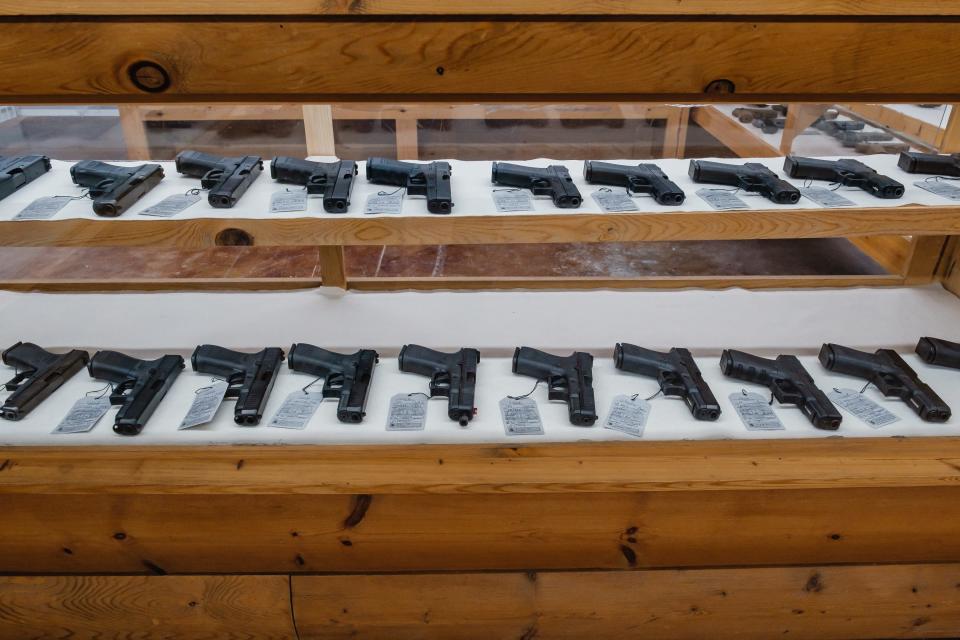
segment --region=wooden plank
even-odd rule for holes
[[[780,155],[790,155],[795,138],[814,123],[824,112],[829,105],[823,104],[812,104],[796,103],[789,106],[779,147]]]
[[[304,116],[303,106],[295,104],[276,104],[241,105],[219,104],[212,105],[194,104],[169,104],[167,105],[139,105],[142,119],[150,121],[203,121],[258,120],[301,120]]]
[[[101,576],[59,576],[29,577],[9,576],[0,578],[0,639],[36,639],[75,638],[79,640],[109,638],[136,638],[144,640],[183,640],[200,638],[290,640],[297,637],[293,623],[288,576],[185,576],[171,577]]]
[[[346,288],[347,282],[343,246],[318,246],[318,261],[323,285],[328,286],[342,288]]]
[[[333,125],[333,117],[331,105],[303,105],[302,112],[306,137],[307,152],[309,156],[336,156],[335,139]]]
[[[690,119],[708,132],[740,157],[752,158],[763,157],[778,157],[782,155],[779,150],[750,131],[742,124],[712,106],[696,107],[691,109]]]
[[[355,290],[376,291],[419,290],[560,289],[568,290],[591,289],[675,289],[693,287],[703,289],[722,289],[734,287],[751,289],[825,287],[896,286],[904,284],[904,278],[898,275],[808,276],[655,276],[628,278],[606,277],[557,277],[549,278],[496,276],[482,277],[456,276],[432,277],[348,277],[348,288]],[[0,288],[5,288],[1,281]]]
[[[452,101],[441,103],[407,102],[401,104],[385,103],[339,103],[332,106],[334,119],[390,119],[403,118],[428,119],[566,119],[665,119],[674,113],[686,111],[686,107],[659,104],[608,102],[599,101],[586,103],[566,102],[558,105],[556,100],[513,103],[479,104],[475,102]]]
[[[219,0],[217,4],[217,13],[225,15],[432,15],[633,15],[637,16],[650,15],[706,16],[731,14],[731,6],[727,0],[685,0],[681,2],[665,2],[658,0],[495,0],[478,4],[469,0],[450,0],[440,5],[430,0],[330,0],[319,2],[315,0],[287,0],[282,3],[261,3],[256,0]],[[938,0],[912,0],[908,3],[892,0],[742,0],[736,4],[734,15],[774,15],[797,16],[821,15],[854,16],[932,16],[960,15],[960,7]],[[187,0],[142,0],[136,4],[115,0],[93,0],[82,5],[62,0],[34,0],[25,4],[4,0],[0,4],[0,15],[16,16],[75,15],[208,15],[212,12],[208,5]]]
[[[211,21],[200,18],[185,26],[175,21],[124,20],[7,22],[0,45],[0,98],[8,103],[76,101],[113,103],[137,100],[167,101],[330,101],[416,95],[423,100],[473,96],[496,96],[511,99],[549,95],[555,97],[590,96],[634,100],[650,99],[783,100],[826,101],[853,97],[875,101],[895,96],[908,101],[960,100],[955,78],[960,72],[960,23],[916,20],[907,30],[898,21],[645,21],[461,20]],[[171,87],[160,93],[143,93],[130,79],[130,65],[141,60],[157,63],[169,73]],[[708,84],[719,79],[732,81],[736,93],[705,93]],[[537,74],[516,60],[537,60]],[[783,51],[805,51],[803,56],[782,56]],[[264,56],[262,51],[283,51],[283,56]],[[811,33],[817,33],[817,47],[809,47]]]
[[[960,560],[960,484],[960,441],[925,437],[917,441],[888,439],[746,442],[613,443],[609,445],[367,447],[114,448],[7,449],[0,454],[0,510],[9,515],[0,521],[0,573],[256,573],[566,569],[625,569],[643,567],[791,565],[886,562],[955,562]]]
[[[836,210],[783,208],[766,210],[653,212],[608,214],[528,214],[471,216],[467,213],[426,217],[319,217],[287,219],[203,218],[173,220],[77,219],[30,221],[0,221],[0,246],[144,246],[195,249],[219,246],[218,237],[224,232],[235,237],[237,229],[258,246],[492,244],[706,240],[737,239],[772,239],[863,236],[875,234],[918,235],[960,234],[960,216],[954,206],[909,206]]]
[[[947,238],[943,236],[918,236],[911,239],[909,255],[903,270],[905,284],[911,285],[922,284],[930,282],[935,278]]]
[[[899,235],[878,235],[874,236],[862,236],[849,239],[859,249],[892,274],[902,274],[907,269],[908,259],[912,253],[913,248],[910,238]]]
[[[956,597],[960,566],[953,564],[926,565],[636,571],[520,573],[432,575],[295,576],[292,583],[294,608],[301,639],[378,638],[426,640],[455,637],[463,640],[498,638],[657,638],[667,640],[698,640],[705,638],[759,640],[781,637],[805,640],[848,640],[854,638],[926,638],[953,637],[960,626],[960,600]]]
[[[119,110],[121,128],[123,132],[124,143],[127,149],[127,160],[148,160],[152,158],[146,126],[142,116],[142,107],[134,105],[120,105]]]
[[[155,278],[129,279],[126,274],[121,277],[108,279],[26,278],[0,280],[0,290],[32,292],[81,292],[124,291],[268,291],[306,289],[319,287],[324,284],[319,277],[265,277]]]

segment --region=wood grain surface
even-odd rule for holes
[[[956,77],[960,71],[957,46],[960,24],[952,21],[915,21],[906,29],[899,21],[790,21],[757,19],[701,21],[587,20],[334,20],[259,21],[253,18],[221,21],[200,18],[189,22],[119,19],[6,22],[0,46],[0,99],[10,102],[89,102],[241,100],[281,102],[287,100],[330,101],[392,97],[434,99],[474,96],[513,98],[586,96],[609,100],[675,99],[747,101],[903,98],[907,101],[960,101]],[[169,74],[170,88],[150,94],[134,86],[129,67],[139,61],[155,62]],[[733,82],[734,92],[706,90],[717,79]],[[809,46],[814,33],[817,47]]]
[[[293,578],[294,604],[301,640],[351,638],[434,640],[448,637],[466,640],[510,639],[655,638],[672,640],[788,638],[806,640],[841,640],[872,638],[952,638],[960,627],[959,566],[951,564],[864,567],[833,567],[611,572],[566,572],[448,575],[303,576]]]
[[[112,640],[293,640],[296,636],[292,621],[288,576],[187,576],[165,577],[111,576],[51,576],[37,577],[9,576],[0,578],[0,638],[7,640],[43,639]]]

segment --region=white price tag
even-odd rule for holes
[[[271,196],[271,202],[270,209],[271,213],[307,211],[307,194],[305,189],[300,190],[295,190],[274,192]]]
[[[82,433],[90,431],[110,408],[111,404],[109,394],[102,397],[85,396],[77,401],[52,433]]]
[[[528,191],[524,190],[502,189],[504,190],[493,190],[492,195],[497,212],[534,211],[533,199]]]
[[[268,426],[281,428],[301,430],[305,428],[324,399],[322,393],[312,392],[305,392],[300,389],[289,394],[270,422]]]
[[[835,404],[853,415],[873,428],[879,428],[897,422],[900,418],[861,393],[852,389],[834,389],[827,393],[829,399]]]
[[[68,196],[50,196],[36,199],[14,216],[13,220],[35,220],[50,219],[70,202],[75,198]]]
[[[159,217],[171,217],[180,213],[202,199],[201,195],[197,194],[179,194],[170,196],[140,212],[139,215]]]
[[[720,189],[713,189],[703,188],[696,191],[697,195],[714,209],[723,211],[730,210],[749,209],[748,205],[731,191]]]
[[[402,210],[403,201],[405,190],[401,188],[396,191],[391,193],[385,192],[379,192],[376,194],[371,194],[367,199],[364,212],[367,214],[400,214]]]
[[[421,393],[401,393],[393,396],[390,402],[386,427],[387,431],[419,431],[425,428],[428,397]]]
[[[636,396],[622,395],[616,395],[613,400],[608,414],[604,422],[604,428],[615,430],[636,437],[642,437],[651,408],[651,404],[647,401]]]
[[[960,200],[960,187],[941,180],[921,180],[913,183],[913,185],[936,195],[952,200]]]
[[[213,419],[224,398],[229,386],[226,381],[218,380],[207,386],[197,390],[192,404],[182,421],[179,430],[187,430],[208,423]]]
[[[822,187],[810,186],[812,187],[802,187],[799,189],[802,196],[811,200],[822,207],[831,208],[856,206],[856,203],[844,197],[833,190]]]
[[[639,207],[627,192],[604,191],[600,190],[592,193],[591,196],[604,212],[632,212],[639,211]]]
[[[499,404],[504,429],[507,436],[534,435],[544,435],[544,430],[536,401],[528,397],[520,398],[504,397]]]
[[[745,427],[751,431],[785,430],[784,426],[769,403],[769,399],[755,393],[736,392],[731,394],[729,398]]]

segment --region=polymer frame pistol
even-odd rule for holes
[[[960,369],[960,343],[932,337],[921,337],[916,346],[915,351],[925,363],[949,368]]]
[[[689,351],[684,348],[672,348],[666,353],[654,351],[627,343],[617,343],[614,350],[614,364],[617,369],[657,379],[662,393],[666,396],[681,397],[687,405],[695,419],[712,421],[718,419],[721,413],[720,406]]]
[[[655,164],[622,165],[605,162],[588,160],[584,162],[583,176],[588,183],[624,187],[630,194],[649,193],[659,205],[677,206],[684,202],[685,195],[681,188],[671,181],[661,169]]]
[[[836,430],[842,422],[842,416],[826,395],[818,388],[809,374],[795,355],[779,355],[775,360],[760,357],[736,350],[724,350],[721,356],[720,365],[723,375],[768,387],[778,402],[785,404],[795,404],[817,429]]]
[[[582,202],[582,197],[566,167],[561,165],[550,165],[544,168],[521,165],[503,162],[492,162],[491,181],[498,185],[530,190],[534,196],[550,196],[555,206],[559,208],[578,208]]]
[[[886,199],[898,199],[904,195],[904,185],[880,173],[863,163],[853,159],[825,160],[788,155],[785,159],[783,171],[792,178],[819,180],[827,181],[845,186],[857,187],[879,198]]]
[[[184,367],[184,359],[178,355],[166,355],[154,360],[143,360],[114,351],[98,351],[89,361],[88,370],[91,377],[112,383],[110,398],[111,404],[120,406],[114,422],[113,430],[120,435],[134,436],[139,434]]]
[[[475,402],[475,390],[477,375],[477,367],[480,357],[479,350],[471,348],[464,348],[452,353],[439,352],[416,344],[407,344],[401,349],[398,360],[400,371],[430,377],[429,397],[442,396],[448,397],[448,417],[465,427],[476,413]]]
[[[49,157],[41,155],[27,155],[23,156],[0,156],[0,200],[10,195],[27,184],[40,177],[51,169],[51,162]]]
[[[341,423],[360,423],[365,415],[365,407],[375,365],[380,358],[376,351],[364,349],[351,354],[336,353],[306,343],[292,344],[288,354],[288,365],[291,370],[323,378],[322,394],[324,398],[338,398],[337,418]]]
[[[284,357],[283,349],[277,348],[267,348],[255,353],[238,352],[215,345],[206,344],[197,347],[190,358],[194,371],[213,375],[224,379],[229,385],[224,397],[235,399],[234,420],[236,424],[244,426],[254,426],[259,424]]]
[[[365,167],[367,180],[375,184],[390,185],[405,188],[408,195],[426,196],[429,213],[442,214],[450,214],[454,205],[451,193],[451,168],[449,162],[437,161],[425,163],[404,162],[380,157],[372,157],[367,160]]]
[[[96,215],[107,217],[116,217],[121,215],[161,182],[165,175],[160,164],[147,164],[131,167],[120,166],[92,160],[86,160],[74,164],[70,170],[71,178],[76,185],[87,188],[93,203],[93,210]]]
[[[960,154],[933,154],[905,151],[900,153],[898,160],[898,167],[909,174],[923,174],[960,177]]]
[[[596,422],[597,417],[592,378],[593,355],[585,352],[575,352],[569,356],[558,356],[528,347],[518,347],[513,355],[512,366],[513,373],[531,377],[548,384],[548,400],[560,400],[566,402],[568,407],[569,421],[575,426],[591,426]]]
[[[899,398],[914,410],[922,420],[930,422],[945,422],[951,417],[951,409],[928,385],[921,381],[913,369],[895,351],[888,349],[877,349],[874,354],[831,343],[824,343],[818,356],[821,364],[830,371],[860,378],[874,385],[884,396]]]
[[[177,154],[175,161],[177,171],[182,174],[200,179],[202,189],[209,190],[208,203],[215,208],[232,208],[261,173],[263,168],[262,158],[257,156],[223,157],[190,150],[186,150]]]
[[[73,376],[87,365],[90,354],[81,350],[72,350],[63,354],[52,353],[32,343],[18,342],[1,353],[3,363],[14,368],[16,372],[15,376],[4,385],[6,390],[12,392],[0,407],[0,418],[15,421],[23,418]]]
[[[348,210],[352,191],[358,171],[356,162],[347,160],[327,163],[305,160],[289,157],[273,157],[270,166],[271,177],[281,183],[304,185],[309,195],[323,195],[323,209],[330,213],[343,213]]]
[[[746,163],[739,165],[700,160],[690,160],[688,175],[694,182],[724,185],[736,187],[745,191],[757,193],[778,204],[797,204],[801,195],[798,189],[780,178],[771,170],[761,163]]]

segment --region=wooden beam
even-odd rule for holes
[[[779,155],[790,155],[795,138],[799,135],[816,121],[824,112],[829,105],[823,104],[814,104],[796,103],[789,106],[779,148]]]
[[[344,252],[342,246],[318,246],[318,261],[320,268],[320,273],[322,280],[324,286],[328,286],[342,288],[346,288],[347,280],[346,273]]]
[[[292,584],[294,609],[301,640],[335,639],[352,637],[430,640],[454,637],[465,640],[497,638],[605,639],[641,637],[674,640],[724,639],[763,640],[780,637],[803,640],[848,640],[852,638],[928,638],[953,637],[960,626],[960,600],[956,596],[960,564],[925,565],[635,571],[404,575],[294,576]]]
[[[953,80],[960,72],[960,56],[956,56],[960,22],[915,21],[906,29],[900,21],[667,20],[565,21],[547,20],[395,20],[215,21],[199,18],[186,25],[175,20],[121,19],[35,21],[15,19],[4,24],[4,37],[0,42],[0,99],[9,103],[27,102],[230,101],[302,101],[326,103],[352,99],[446,99],[480,97],[569,99],[575,96],[611,100],[673,99],[747,101],[829,100],[844,99],[960,100],[960,91]],[[140,71],[152,93],[145,93],[132,81],[133,64],[143,61],[160,66],[170,79],[165,90],[160,70]],[[735,92],[706,91],[717,80],[731,81]],[[535,74],[516,60],[538,60]],[[810,47],[810,33],[817,33],[817,47]],[[284,51],[282,56],[264,56],[263,51]],[[783,56],[783,51],[803,51],[805,55]],[[856,56],[858,66],[846,63]]]
[[[307,152],[309,156],[336,156],[335,140],[333,124],[333,113],[330,105],[304,105],[302,111],[306,137]]]
[[[478,4],[469,0],[451,0],[440,5],[430,0],[332,0],[318,3],[314,0],[287,0],[282,3],[262,3],[255,0],[218,0],[217,12],[226,15],[338,15],[360,16],[389,15],[560,15],[623,15],[710,16],[731,14],[731,8],[728,0],[687,0],[667,3],[659,0],[494,0]],[[912,0],[908,3],[892,0],[802,0],[743,0],[736,5],[735,15],[834,16],[930,16],[960,15],[960,8],[940,0]],[[142,0],[134,4],[120,0],[92,0],[81,5],[63,0],[36,0],[26,3],[3,0],[0,4],[0,15],[18,16],[72,15],[209,15],[211,7],[188,0]]]
[[[819,237],[850,237],[880,234],[915,235],[960,234],[960,216],[957,207],[908,205],[899,207],[854,208],[839,210],[783,207],[765,210],[652,212],[607,214],[579,213],[491,215],[476,216],[463,211],[447,216],[331,216],[285,219],[217,218],[196,218],[172,220],[109,219],[72,219],[29,221],[0,221],[0,246],[142,246],[196,249],[217,246],[222,233],[241,237],[260,246],[490,244],[814,238]]]
[[[753,133],[740,123],[711,105],[704,107],[692,107],[690,117],[693,122],[702,127],[740,157],[752,158],[761,157],[778,157],[782,155],[779,150]]]
[[[293,621],[287,576],[180,576],[148,577],[126,576],[14,576],[0,577],[0,639],[38,638],[141,638],[145,640],[204,638],[256,638],[266,640],[293,640],[297,637]]]

